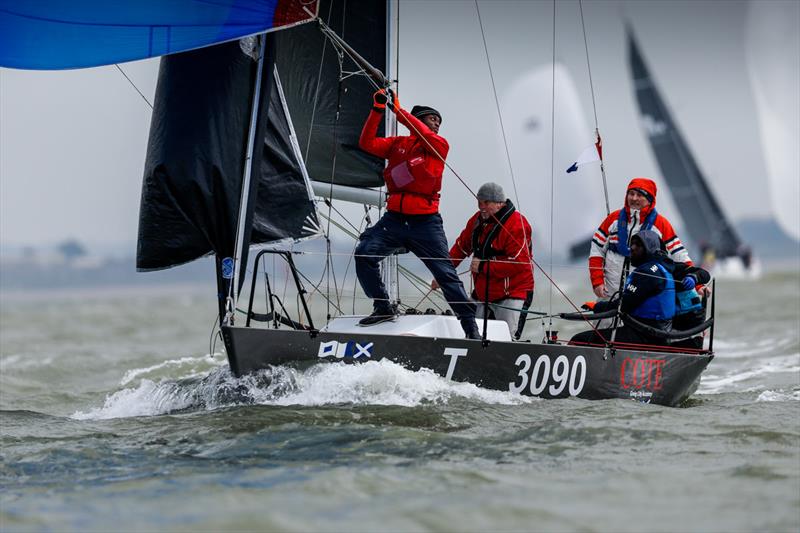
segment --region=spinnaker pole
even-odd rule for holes
[[[257,37],[260,41],[258,49],[259,53],[251,110],[250,123],[243,175],[233,261],[233,273],[232,280],[226,300],[226,313],[224,319],[224,324],[230,326],[234,325],[234,315],[239,294],[239,281],[245,234],[252,172],[252,163],[261,91],[261,83],[265,53],[266,34],[262,34]]]

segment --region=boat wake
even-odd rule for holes
[[[757,366],[732,365],[718,369],[717,372],[710,372],[702,379],[698,394],[713,394],[729,392],[756,391],[761,390],[766,393],[771,391],[765,390],[771,378],[783,375],[793,376],[800,372],[800,355],[799,353],[762,358]],[[767,399],[763,401],[771,401]]]
[[[452,399],[465,399],[490,404],[516,405],[530,402],[536,399],[507,392],[482,389],[472,384],[449,381],[427,369],[411,371],[388,360],[372,361],[357,365],[336,363],[316,365],[304,370],[282,366],[273,367],[239,378],[232,375],[226,363],[220,362],[211,370],[199,375],[195,364],[199,358],[180,358],[151,367],[127,371],[119,386],[127,387],[107,395],[102,407],[74,413],[71,417],[80,420],[90,420],[160,415],[191,411],[213,410],[242,405],[305,406],[340,405],[386,405],[411,407],[433,403],[446,403]],[[188,374],[180,378],[165,377],[156,380],[145,376],[175,367],[186,367],[188,363]]]

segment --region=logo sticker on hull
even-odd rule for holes
[[[318,356],[320,358],[333,357],[339,359],[347,358],[358,359],[370,359],[372,355],[373,343],[369,342],[361,343],[354,341],[341,342],[335,340],[327,342],[321,342],[319,347]]]
[[[620,385],[623,390],[630,390],[630,396],[637,399],[650,398],[654,392],[661,390],[663,386],[663,368],[665,361],[664,359],[651,359],[647,358],[639,359],[625,358],[622,363],[620,370]]]

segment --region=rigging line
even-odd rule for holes
[[[355,307],[356,299],[355,297],[358,285],[358,278],[356,273],[353,279],[353,283],[352,314],[355,315]],[[362,229],[367,223],[368,214],[362,218],[362,221],[359,226],[359,235]],[[353,246],[352,256],[351,259],[355,259],[355,251],[358,244],[358,240],[356,239]],[[343,283],[343,288],[345,283],[348,269],[350,265],[350,261],[348,261],[348,266],[345,272]]]
[[[551,102],[551,174],[550,179],[551,183],[550,192],[550,244],[549,270],[551,277],[553,272],[553,247],[554,213],[554,165],[555,111],[555,91],[556,45],[556,0],[553,0],[552,37],[552,69]],[[549,292],[549,313],[552,314],[552,307],[553,291],[551,285]],[[552,318],[549,323],[552,325]]]
[[[331,209],[342,218],[342,220],[348,224],[356,233],[349,233],[348,231],[348,236],[352,237],[356,240],[361,233],[361,229],[356,227],[346,216],[333,206],[331,201],[327,197],[324,201],[329,207],[329,211]],[[328,215],[322,214],[327,218]],[[339,226],[342,230],[341,226]]]
[[[304,163],[307,163],[310,149],[311,140],[313,136],[313,128],[318,102],[322,76],[322,72],[325,60],[325,54],[328,42],[329,39],[324,39],[320,58],[320,62],[315,90],[314,98],[309,126],[309,131],[306,150],[304,156]],[[330,23],[334,2],[330,2],[327,20]]]
[[[330,308],[330,281],[331,275],[333,276],[334,288],[338,309],[341,305],[341,297],[332,262],[330,236],[330,216],[333,205],[333,188],[336,169],[338,150],[338,125],[341,114],[341,108],[344,75],[343,62],[344,57],[342,51],[338,49],[337,54],[339,69],[337,98],[335,118],[333,126],[332,163],[330,178],[329,198],[327,202],[328,206],[328,219],[326,239],[326,245],[327,255],[326,259],[329,266],[326,291],[328,295],[328,307],[327,318],[329,321],[331,317]],[[346,0],[344,0],[342,8],[342,34],[344,35],[346,27]]]
[[[597,139],[596,143],[602,147],[602,143],[599,131],[599,124],[597,116],[597,109],[589,56],[588,42],[582,6],[582,0],[579,0],[579,5],[585,49],[587,68],[589,78],[595,124],[595,132]],[[607,214],[611,214],[608,196],[608,188],[602,153],[598,153],[600,160],[600,166],[603,183],[604,192]]]
[[[494,77],[489,54],[486,38],[479,7],[478,0],[474,0],[485,53],[488,68],[497,112],[507,160],[509,171],[514,192],[515,201],[521,212],[522,208],[519,196],[509,149],[507,137],[502,116]],[[523,231],[524,244],[527,248],[529,244],[527,234]],[[531,273],[533,277],[533,266],[531,265]]]
[[[297,270],[298,275],[313,286],[314,282],[303,273],[299,270]],[[319,291],[317,286],[314,291],[309,293],[310,296],[313,296],[313,294],[320,294],[322,297],[327,299],[326,295]],[[335,307],[338,312],[343,314],[343,312],[334,302],[330,301],[328,302]],[[321,285],[322,280],[320,280]]]
[[[400,0],[397,0],[396,16],[395,59],[395,70],[394,74],[395,82],[395,87],[399,94],[399,81],[400,77],[399,73],[400,61],[399,57],[400,55]]]
[[[119,71],[136,91],[147,104],[150,108],[152,112],[153,106],[150,102],[131,79],[128,76],[122,69],[119,64],[115,64],[115,65]]]
[[[337,93],[337,97],[336,112],[333,127],[332,164],[330,178],[329,197],[326,202],[328,206],[327,227],[326,241],[327,245],[327,261],[330,266],[327,291],[329,296],[330,286],[330,275],[333,274],[334,284],[334,290],[338,304],[337,307],[341,306],[340,294],[333,266],[331,253],[330,236],[331,212],[333,208],[333,188],[337,162],[338,149],[338,125],[341,114],[341,98],[343,90],[343,55],[340,51],[337,55],[339,62],[339,85]],[[330,306],[328,306],[328,320],[330,320]],[[344,14],[343,15],[343,29],[345,25]]]
[[[592,99],[595,123],[595,129],[599,130],[598,122],[594,88],[593,87],[593,80],[592,76],[589,56],[588,43],[586,31],[582,6],[582,0],[578,0],[579,5],[582,27],[584,42],[588,74],[589,78],[591,95]]]

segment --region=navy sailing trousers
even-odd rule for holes
[[[375,311],[385,310],[388,304],[389,296],[380,274],[380,262],[387,256],[404,248],[419,257],[431,272],[441,288],[446,299],[459,319],[470,319],[475,317],[475,306],[469,299],[450,259],[448,247],[441,216],[437,214],[421,215],[405,215],[389,211],[384,214],[377,224],[369,228],[361,234],[355,253],[356,273],[363,290],[368,297],[373,299]]]

